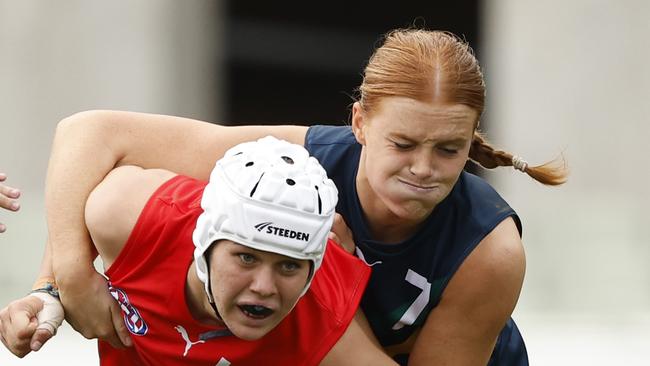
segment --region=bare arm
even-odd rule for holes
[[[122,166],[111,171],[105,178],[91,193],[85,207],[85,218],[89,232],[96,248],[102,259],[105,268],[109,268],[121,252],[129,237],[141,213],[147,202],[159,186],[176,175],[172,172],[160,169],[144,169],[134,166]]]
[[[409,360],[409,365],[485,365],[488,361],[499,333],[512,313],[517,302],[523,281],[525,269],[525,257],[522,244],[513,220],[509,218],[499,224],[478,246],[463,263],[446,288],[439,304],[429,315],[414,344]]]
[[[271,133],[294,142],[302,143],[306,128],[295,126],[225,127],[183,118],[127,112],[95,111],[79,113],[64,120],[57,127],[48,170],[46,192],[47,221],[54,253],[53,258],[54,273],[64,293],[67,287],[77,279],[80,271],[91,272],[94,255],[83,217],[85,203],[92,189],[115,167],[123,165],[135,165],[145,168],[162,168],[198,178],[207,179],[215,161],[223,155],[227,149],[241,142],[251,140]]]
[[[33,351],[38,351],[56,332],[63,320],[64,313],[60,302],[53,296],[43,293],[30,293],[30,294],[9,304],[0,311],[0,339],[7,349],[15,355],[21,358]],[[52,277],[50,248],[49,243],[46,245],[38,280],[33,284],[33,289],[41,289],[54,282]]]
[[[342,366],[346,365],[353,366],[388,366],[399,365],[387,355],[386,355],[373,334],[367,321],[361,310],[359,309],[346,331],[336,344],[321,362],[319,366]]]
[[[145,168],[163,168],[206,180],[215,162],[229,148],[241,142],[272,134],[290,141],[302,143],[307,128],[294,126],[242,127],[224,127],[183,118],[127,112],[93,111],[76,114],[64,120],[57,127],[48,169],[46,188],[47,221],[52,249],[52,266],[61,294],[62,303],[66,309],[67,319],[75,329],[88,338],[97,337],[109,340],[114,346],[120,345],[110,320],[115,318],[108,310],[114,308],[107,291],[105,281],[94,269],[92,264],[96,255],[84,219],[85,205],[90,193],[114,167],[125,165],[136,165]],[[128,342],[127,333],[120,333],[123,342]]]
[[[45,284],[50,283],[55,283],[52,267],[51,257],[52,259],[51,246],[49,240],[46,240],[45,248],[38,275],[37,280],[33,283],[32,289],[42,288]]]

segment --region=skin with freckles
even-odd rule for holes
[[[390,97],[383,99],[378,112],[371,114],[364,112],[358,103],[354,103],[352,128],[358,141],[363,145],[356,182],[359,199],[373,231],[382,233],[384,242],[396,242],[402,240],[412,232],[451,191],[466,163],[477,117],[475,110],[461,104],[450,104],[439,102],[425,102],[403,97]],[[387,228],[396,228],[387,235]]]

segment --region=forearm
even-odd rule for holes
[[[56,283],[52,267],[51,247],[48,239],[45,244],[43,257],[42,259],[40,268],[36,279],[32,287],[32,289],[42,288],[46,283]]]
[[[73,120],[79,116],[61,122],[57,128],[52,148],[47,176],[45,196],[49,242],[48,248],[51,258],[51,269],[59,285],[64,289],[69,281],[95,270],[92,265],[95,256],[88,232],[85,225],[84,214],[85,203],[91,191],[114,166],[117,158],[108,146],[102,142],[102,130],[101,125],[89,122],[82,126],[79,120]]]
[[[57,126],[47,173],[46,194],[47,221],[51,246],[52,270],[63,292],[70,283],[94,270],[92,263],[96,255],[86,228],[84,216],[85,204],[91,192],[115,166],[131,164],[143,167],[170,167],[199,178],[207,178],[215,159],[198,153],[204,145],[196,136],[206,136],[205,132],[196,130],[205,129],[208,124],[196,122],[192,123],[180,118],[125,112],[95,111],[80,113],[67,118]],[[196,155],[202,155],[205,159],[198,159]]]

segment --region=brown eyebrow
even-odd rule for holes
[[[442,140],[437,143],[438,144],[448,144],[463,145],[467,143],[468,139],[461,137],[454,137],[456,138],[451,138],[446,140]],[[417,141],[411,138],[410,138],[403,134],[398,132],[394,132],[387,135],[387,137],[391,138],[395,138],[407,141],[408,142],[417,142]]]
[[[462,145],[466,144],[468,141],[468,139],[462,138],[452,138],[454,139],[444,140],[440,142],[443,144]]]

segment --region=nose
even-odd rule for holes
[[[415,151],[414,150],[409,169],[410,173],[419,179],[424,179],[429,178],[432,176],[434,169],[434,161],[433,152],[429,149],[421,148]]]
[[[263,266],[256,271],[253,275],[249,288],[251,291],[263,297],[268,297],[273,295],[277,293],[276,278],[273,269],[269,266]]]

